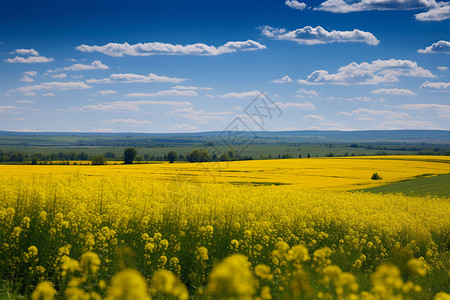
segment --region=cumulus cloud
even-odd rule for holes
[[[350,112],[340,111],[338,114],[349,116],[380,116],[384,117],[388,119],[398,119],[411,118],[411,116],[405,113],[400,113],[388,110],[376,110],[364,108],[359,108]]]
[[[25,71],[27,72],[23,72],[24,75],[31,76],[37,76],[37,72],[35,71]]]
[[[437,112],[439,118],[450,118],[450,105],[438,104],[426,103],[422,103],[424,104],[407,104],[396,106],[399,108],[407,110],[417,110],[421,111],[430,110]]]
[[[26,75],[24,75],[20,80],[20,81],[25,82],[33,82],[34,80],[34,79]]]
[[[307,6],[306,4],[302,2],[298,2],[297,0],[286,0],[285,3],[288,6],[294,9],[301,10],[305,9]]]
[[[254,90],[256,91],[243,92],[239,93],[235,92],[232,92],[224,94],[219,95],[219,97],[226,98],[242,98],[251,97],[255,97],[261,94],[259,93],[261,92]]]
[[[213,88],[209,87],[205,87],[189,86],[175,86],[171,87],[174,89],[185,90],[213,90]]]
[[[66,78],[67,76],[67,74],[65,73],[62,73],[60,74],[49,75],[53,78]]]
[[[12,54],[16,54],[14,53],[18,54],[23,55],[40,56],[39,55],[38,51],[37,51],[33,49],[17,49],[13,52],[10,53]]]
[[[83,82],[48,82],[46,83],[41,83],[43,84],[25,86],[17,88],[15,91],[21,92],[25,92],[24,93],[36,90],[62,90],[79,89],[83,89],[92,88]]]
[[[113,94],[117,93],[117,91],[111,90],[101,90],[97,92],[99,93],[99,94],[103,96],[111,94]]]
[[[287,75],[283,77],[282,78],[273,80],[272,83],[289,83],[294,81]]]
[[[36,93],[30,91],[30,92],[23,94],[26,96],[36,96]]]
[[[163,82],[178,83],[187,80],[183,78],[176,78],[164,76],[161,76],[151,73],[147,76],[145,75],[141,75],[130,73],[125,74],[111,74],[108,78],[98,79],[89,79],[85,81],[88,83],[121,83],[119,82],[128,83],[144,83],[159,82]]]
[[[182,124],[177,124],[169,127],[170,130],[183,130],[183,131],[187,130],[194,131],[199,129],[195,126],[188,124],[184,123]]]
[[[152,123],[151,121],[145,120],[137,120],[130,118],[128,119],[111,119],[103,121],[102,124],[117,124],[134,125],[151,125]]]
[[[436,6],[437,5],[435,0],[368,0],[327,0],[319,5],[315,10],[326,11],[336,13],[346,13],[362,11],[381,10],[401,10],[424,9],[428,9]]]
[[[450,54],[450,42],[442,40],[441,40],[429,46],[424,49],[419,49],[418,52],[421,53],[441,53]]]
[[[311,115],[307,115],[302,118],[303,120],[310,121],[324,121],[324,118],[322,116],[310,114]]]
[[[296,93],[305,95],[310,96],[318,97],[319,95],[317,91],[313,90],[299,89]]]
[[[274,28],[266,25],[259,28],[264,36],[278,40],[287,40],[296,42],[300,44],[311,45],[339,42],[363,42],[372,45],[378,45],[379,41],[372,33],[363,31],[356,29],[352,31],[338,31],[334,30],[330,32],[320,26],[314,27],[308,26],[298,29],[292,31],[288,31],[283,28]]]
[[[315,110],[316,108],[312,103],[308,102],[301,103],[287,102],[278,102],[274,103],[280,108],[282,109],[286,109],[293,108],[301,110]]]
[[[423,21],[440,21],[445,20],[450,18],[450,4],[447,2],[438,2],[436,7],[432,8],[426,12],[420,13],[415,15],[416,20]]]
[[[124,95],[127,97],[147,97],[166,96],[198,96],[198,93],[192,90],[177,90],[173,89],[175,90],[165,90],[152,93],[132,93]]]
[[[168,113],[174,115],[188,119],[192,120],[198,123],[207,123],[213,121],[224,121],[228,118],[226,117],[232,113],[230,112],[206,112],[203,110],[197,110],[193,106],[185,107],[176,108]]]
[[[448,70],[448,67],[444,66],[437,66],[437,69],[444,72]]]
[[[384,121],[382,122],[378,125],[373,128],[375,129],[391,130],[400,129],[443,129],[430,122],[430,121],[408,120],[395,120],[391,121]]]
[[[125,55],[132,56],[166,55],[198,55],[213,56],[240,51],[249,51],[265,49],[265,46],[253,40],[249,40],[245,41],[230,41],[219,47],[212,46],[200,43],[184,45],[155,42],[149,43],[140,43],[131,45],[127,43],[111,43],[101,46],[94,45],[90,46],[84,44],[76,47],[77,50],[83,52],[99,52],[110,56],[121,57]]]
[[[0,113],[4,113],[8,111],[9,110],[18,108],[16,107],[11,105],[8,105],[4,106],[0,106]]]
[[[399,89],[395,88],[389,89],[381,88],[383,89],[377,89],[370,92],[370,93],[375,94],[381,94],[398,95],[414,95],[416,94],[412,91],[408,89]]]
[[[432,82],[426,81],[419,87],[423,88],[438,89],[446,89],[450,88],[450,82]]]
[[[90,64],[81,64],[81,63],[70,65],[72,66],[62,68],[58,68],[54,70],[49,70],[46,72],[47,74],[52,73],[64,71],[81,71],[92,70],[103,69],[101,70],[109,69],[109,67],[98,60],[94,61]]]
[[[428,70],[418,66],[416,62],[408,60],[392,59],[388,60],[378,60],[370,62],[371,63],[365,62],[359,64],[355,62],[349,64],[338,69],[338,72],[334,74],[330,74],[325,70],[317,70],[310,74],[306,80],[301,79],[297,81],[298,83],[311,85],[328,83],[344,85],[362,85],[398,82],[401,77],[437,77]]]
[[[47,93],[42,96],[50,97],[54,97],[56,95],[53,93]]]
[[[17,56],[13,58],[9,58],[3,61],[10,63],[46,63],[50,62],[54,60],[53,58],[49,58],[42,56],[31,56],[27,58]]]
[[[87,105],[82,107],[76,110],[85,111],[90,111],[113,112],[120,112],[141,111],[140,106],[151,105],[163,105],[173,107],[189,107],[193,105],[189,102],[185,101],[177,102],[179,101],[153,101],[142,100],[138,101],[118,101],[114,102],[104,103],[93,105]]]

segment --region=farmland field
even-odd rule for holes
[[[204,298],[275,299],[292,298],[315,299],[389,299],[393,298],[444,299],[450,291],[450,202],[446,198],[348,192],[360,188],[370,188],[409,179],[450,173],[450,161],[447,157],[425,156],[324,158],[229,162],[90,166],[2,165],[0,179],[0,235],[2,243],[0,254],[0,272],[2,280],[2,295],[24,295],[39,299],[55,294],[59,298],[84,299],[125,299]],[[384,178],[380,180],[369,179],[376,171]]]

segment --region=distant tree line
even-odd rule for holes
[[[140,163],[151,161],[168,161],[172,163],[175,161],[197,162],[228,161],[251,160],[254,158],[248,155],[242,155],[231,150],[221,153],[210,153],[203,149],[193,149],[187,154],[183,155],[171,150],[163,155],[149,155],[151,154],[138,155],[136,149],[132,148],[126,148],[123,155],[117,155],[112,152],[106,152],[102,154],[89,154],[85,152],[62,152],[45,154],[40,152],[29,154],[16,151],[4,151],[0,150],[0,163],[15,163],[44,164],[52,162],[59,162],[59,164],[68,164],[69,161],[89,161],[94,165],[101,165],[112,160],[119,161],[123,160],[125,164],[136,162]],[[435,147],[417,151],[415,155],[441,155],[450,156],[450,150],[445,147]],[[259,159],[286,159],[293,158],[292,154],[267,155],[260,155]],[[383,147],[369,147],[365,145],[350,144],[349,147],[354,148],[379,149],[383,149]],[[347,156],[355,156],[354,152],[337,155],[331,152],[323,155],[324,157]],[[375,155],[386,155],[390,154],[384,151],[375,152]],[[312,157],[311,153],[307,153],[304,158]],[[365,156],[366,154],[357,153],[358,156]],[[300,153],[297,158],[303,158]],[[404,150],[414,151],[409,148]]]

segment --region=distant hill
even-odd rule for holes
[[[299,142],[306,143],[310,142],[314,143],[321,142],[365,142],[388,143],[422,143],[450,144],[450,131],[446,130],[378,130],[356,131],[328,131],[309,130],[305,131],[269,131],[239,132],[239,136],[244,137],[254,137],[256,143],[273,143],[275,139],[279,142]],[[161,142],[177,141],[179,143],[199,143],[219,139],[226,136],[232,136],[234,132],[223,132],[217,131],[186,133],[100,133],[87,132],[85,133],[63,132],[24,132],[0,131],[0,139],[20,139],[22,136],[26,140],[32,141],[34,137],[46,140],[67,140],[71,137],[75,137],[79,139],[96,140],[100,139],[103,142],[111,142],[124,139],[146,139],[150,138],[154,142],[159,140]]]

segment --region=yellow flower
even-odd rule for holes
[[[28,249],[28,253],[30,257],[34,257],[38,255],[38,251],[37,247],[34,246],[30,246]]]
[[[254,271],[255,275],[259,278],[262,279],[266,279],[270,280],[274,278],[273,277],[270,272],[270,267],[263,264],[258,264],[260,265],[255,266]]]
[[[436,294],[434,300],[450,300],[450,294],[449,294],[445,292],[440,292]]]
[[[196,258],[197,260],[201,260],[205,261],[209,259],[208,253],[208,249],[204,247],[199,247],[197,250],[197,254]]]
[[[80,263],[81,268],[83,272],[95,274],[98,270],[100,265],[100,260],[99,256],[95,253],[93,252],[86,252],[81,256]]]
[[[240,254],[235,254],[226,258],[220,263],[214,267],[210,274],[206,289],[206,293],[210,295],[214,298],[215,296],[230,297],[241,299],[251,299],[255,292],[255,280],[250,269],[250,264],[245,256]]]
[[[425,276],[427,274],[427,270],[425,266],[425,262],[423,260],[414,258],[408,261],[407,266],[410,272],[413,274],[421,276]]]
[[[31,299],[34,300],[53,300],[55,293],[56,295],[56,291],[53,286],[49,281],[43,281],[38,284],[36,288],[31,295]]]
[[[158,270],[153,274],[150,289],[152,295],[166,297],[173,297],[181,300],[188,299],[189,295],[186,286],[168,270]]]
[[[151,299],[147,291],[147,286],[145,278],[138,271],[131,269],[126,269],[114,275],[111,281],[111,285],[108,289],[106,300],[149,300]]]

